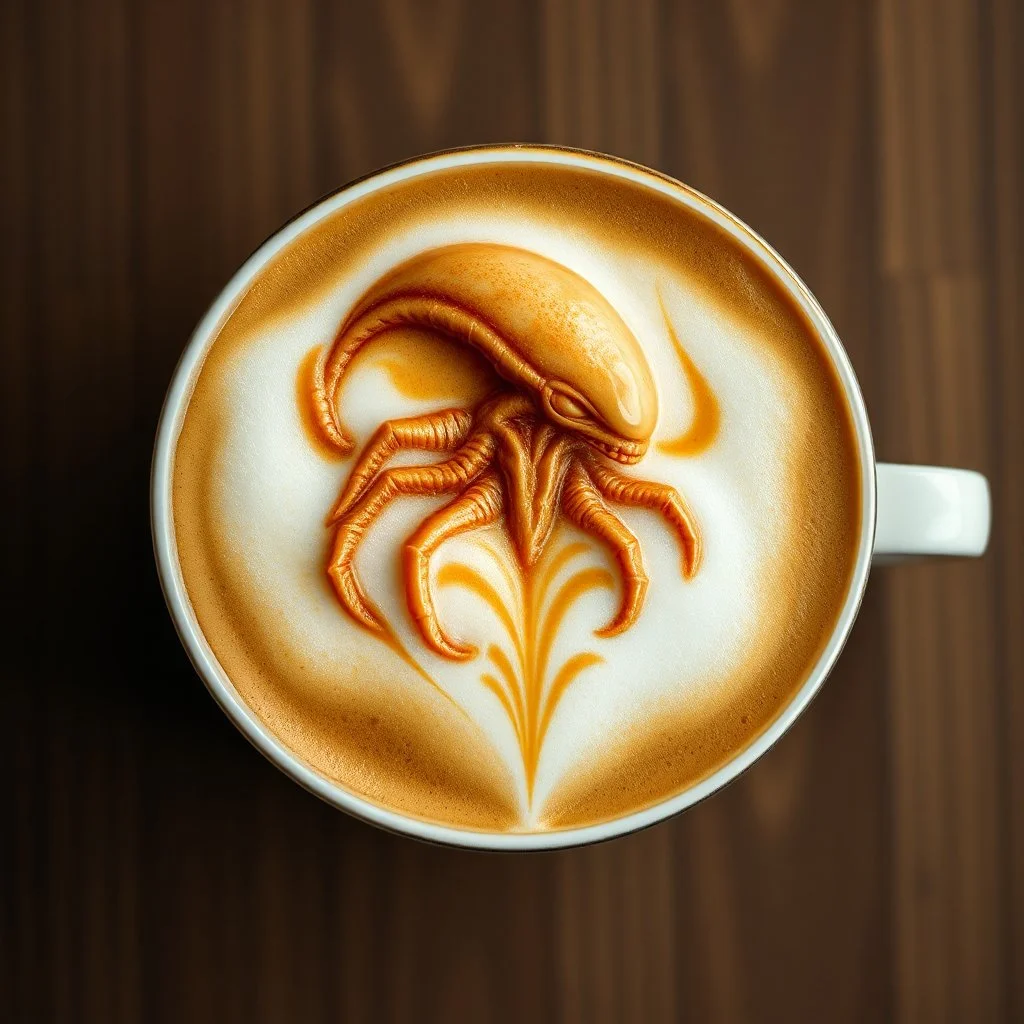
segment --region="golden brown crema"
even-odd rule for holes
[[[541,163],[483,163],[427,173],[378,189],[319,219],[264,266],[212,335],[186,408],[173,462],[173,521],[182,576],[200,628],[239,695],[282,743],[319,774],[375,804],[428,821],[487,831],[563,829],[612,819],[676,795],[719,768],[754,740],[786,706],[820,657],[849,591],[860,532],[859,458],[850,412],[829,357],[804,314],[771,274],[731,236],[676,197],[596,169]]]

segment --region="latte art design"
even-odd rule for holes
[[[361,583],[354,564],[360,540],[389,504],[400,497],[456,495],[422,522],[402,546],[402,574],[408,610],[426,645],[445,658],[468,661],[479,653],[476,646],[452,634],[439,618],[431,591],[431,560],[445,542],[503,521],[513,558],[489,547],[505,593],[477,570],[457,563],[443,567],[438,584],[462,585],[492,607],[513,650],[489,643],[487,653],[493,669],[480,677],[508,714],[522,755],[529,800],[544,734],[563,692],[580,673],[602,659],[590,650],[573,653],[548,679],[551,646],[570,604],[588,589],[613,586],[609,572],[596,568],[580,570],[548,598],[559,569],[587,547],[576,543],[549,550],[560,517],[607,548],[620,572],[622,595],[617,613],[594,634],[600,639],[624,633],[640,616],[649,584],[640,542],[609,505],[633,506],[655,511],[679,538],[682,576],[692,578],[701,562],[701,536],[691,511],[674,487],[622,474],[616,467],[642,461],[657,423],[657,392],[641,346],[611,305],[584,278],[542,256],[508,246],[466,243],[426,252],[391,272],[361,298],[314,370],[311,401],[323,441],[348,455],[355,445],[339,421],[337,399],[347,366],[362,347],[395,328],[414,327],[478,351],[505,383],[470,409],[458,408],[384,422],[362,450],[326,523],[335,531],[327,572],[341,606],[357,624],[396,643],[394,634]],[[694,426],[668,450],[706,447],[717,428],[717,402],[672,332],[685,369],[698,382]],[[445,454],[442,461],[427,465],[389,467],[392,458],[403,449]]]
[[[598,157],[567,165],[558,154],[470,153],[448,167],[426,161],[407,177],[390,171],[326,200],[284,230],[230,286],[198,337],[174,442],[172,496],[175,556],[192,614],[234,699],[289,754],[340,794],[370,806],[458,829],[497,833],[574,829],[638,812],[680,794],[731,761],[776,719],[812,671],[848,594],[860,531],[860,457],[844,390],[822,341],[778,268],[725,228],[704,199],[655,175]]]

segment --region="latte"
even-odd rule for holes
[[[647,807],[693,786],[746,748],[786,706],[822,654],[850,588],[861,527],[860,458],[846,398],[823,341],[772,270],[713,220],[703,199],[657,176],[617,175],[613,161],[570,166],[533,156],[431,170],[382,186],[370,182],[331,201],[262,268],[212,332],[193,379],[174,454],[172,511],[178,563],[195,619],[239,697],[278,739],[315,772],[374,804],[423,820],[485,831],[542,831],[592,824]]]

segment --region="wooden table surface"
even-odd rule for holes
[[[0,347],[0,543],[4,604],[0,1020],[121,1022],[386,1021],[1024,1021],[1024,338],[1024,13],[1016,0],[730,0],[713,3],[630,0],[317,2],[9,0],[0,6]],[[547,141],[607,150],[660,168],[710,194],[762,232],[804,277],[831,315],[861,378],[882,458],[975,466],[993,478],[995,529],[986,559],[878,571],[843,660],[817,702],[775,750],[728,790],[672,822],[597,848],[534,857],[481,855],[431,848],[378,832],[318,803],[254,752],[212,702],[177,643],[157,585],[147,527],[147,475],[156,416],[173,367],[199,315],[244,257],[289,215],[353,176],[425,150],[496,140]]]

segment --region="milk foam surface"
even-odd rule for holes
[[[802,591],[820,586],[797,538],[805,530],[807,481],[824,455],[813,448],[821,387],[836,389],[822,358],[815,388],[771,336],[773,325],[737,317],[689,268],[653,252],[646,261],[573,218],[559,224],[510,202],[507,209],[434,206],[402,221],[400,231],[381,230],[369,256],[334,281],[326,270],[311,302],[296,302],[284,316],[258,322],[203,367],[192,403],[204,426],[187,435],[188,483],[177,480],[175,498],[183,572],[198,619],[231,678],[273,729],[277,722],[270,697],[276,687],[311,710],[357,693],[387,714],[415,697],[443,706],[496,753],[498,785],[507,785],[512,829],[548,828],[548,809],[568,779],[576,787],[611,746],[669,707],[720,732],[719,709],[775,701],[777,711],[799,678],[766,697],[763,680],[788,664],[779,648],[802,613]],[[640,341],[658,386],[660,414],[650,451],[628,475],[673,485],[686,500],[703,534],[704,560],[693,579],[682,578],[678,542],[658,515],[633,508],[615,509],[640,540],[651,581],[643,613],[632,629],[610,640],[593,636],[618,607],[618,588],[589,591],[572,606],[551,650],[553,667],[586,650],[601,658],[565,690],[544,740],[531,797],[515,729],[499,699],[480,681],[489,644],[508,645],[494,611],[470,591],[437,584],[437,574],[448,562],[469,565],[501,589],[504,584],[484,543],[502,551],[501,524],[447,542],[433,559],[435,601],[443,622],[482,651],[476,659],[459,663],[430,652],[410,620],[397,566],[402,544],[424,517],[451,498],[399,499],[374,523],[356,557],[359,576],[421,672],[343,613],[326,579],[325,562],[330,535],[324,523],[354,460],[330,460],[310,442],[296,397],[297,369],[312,348],[329,343],[362,292],[399,263],[425,250],[457,242],[495,241],[537,252],[577,272],[605,296]],[[342,388],[339,405],[359,451],[381,422],[463,404],[459,395],[420,400],[404,396],[377,361],[371,344]],[[691,458],[667,455],[656,444],[686,430],[694,404],[665,317],[720,402],[720,431],[709,449]],[[299,752],[315,767],[361,794],[388,804],[395,779],[383,785],[373,773],[401,773],[401,765],[317,763],[323,740]],[[555,587],[586,564],[618,573],[600,544],[564,523],[551,543],[586,541],[586,551],[561,571]],[[394,800],[399,809],[449,823],[491,827],[452,811],[435,785],[430,801]],[[238,678],[250,670],[229,651],[248,648],[253,629],[266,630],[260,644],[274,648],[273,665],[260,667],[258,685]],[[828,635],[835,617],[826,601],[824,622],[802,624],[802,630]],[[849,544],[849,524],[820,523],[839,545]],[[477,748],[451,743],[446,756],[469,761]],[[402,453],[394,465],[433,462],[422,453]],[[679,764],[678,788],[694,780],[694,766]],[[647,769],[641,747],[632,768],[641,778]],[[197,544],[205,550],[193,573],[188,575]],[[836,493],[825,501],[851,503],[851,493]],[[285,741],[301,747],[302,724]],[[453,341],[452,360],[466,358]],[[718,766],[709,752],[704,772]],[[758,717],[750,712],[750,739]]]

